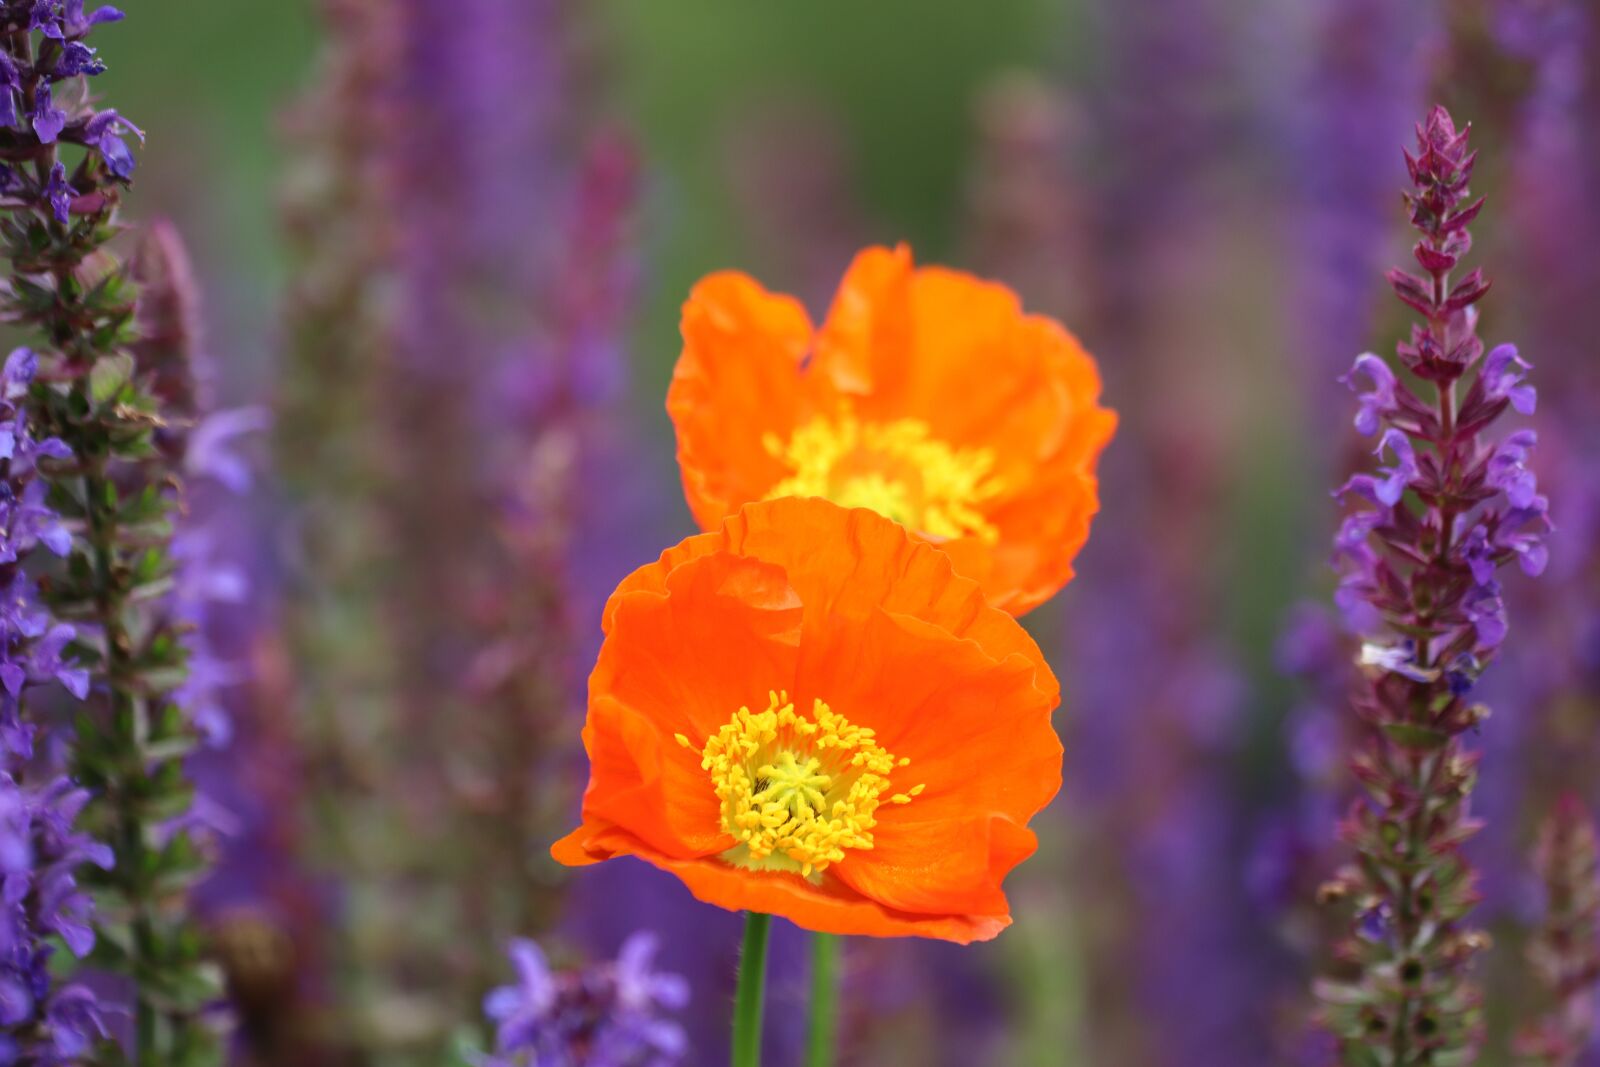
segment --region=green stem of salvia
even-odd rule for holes
[[[838,976],[842,940],[835,934],[813,933],[811,943],[811,991],[805,1065],[809,1067],[831,1067],[834,1061],[839,1001]]]
[[[753,912],[747,913],[734,1010],[731,1067],[760,1067],[762,1029],[767,953],[771,919],[769,915]]]

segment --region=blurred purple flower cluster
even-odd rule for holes
[[[484,1012],[495,1025],[495,1052],[483,1061],[484,1067],[667,1067],[680,1061],[687,1047],[683,1028],[661,1014],[685,1008],[689,1001],[689,987],[681,977],[653,970],[656,940],[653,934],[637,933],[624,942],[614,963],[596,964],[570,971],[552,971],[537,943],[526,939],[513,940],[509,953],[517,975],[516,984],[497,988],[486,997]]]

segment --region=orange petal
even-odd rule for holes
[[[682,860],[662,855],[616,828],[597,827],[586,835],[580,830],[558,842],[551,852],[564,862],[574,852],[592,862],[630,854],[680,878],[698,900],[728,910],[758,912],[782,917],[806,929],[829,933],[883,937],[916,936],[965,943],[992,939],[1011,922],[1009,914],[981,915],[931,915],[897,911],[863,897],[841,881],[825,877],[820,886],[790,874],[741,870],[714,858]]]
[[[762,439],[770,432],[786,438],[795,426],[799,401],[799,368],[812,342],[812,326],[802,306],[791,297],[770,293],[746,275],[726,271],[706,277],[693,290],[682,312],[683,349],[667,394],[667,409],[677,431],[678,458],[689,506],[701,528],[709,529],[746,500],[759,499],[786,473],[766,449]]]
[[[957,821],[917,823],[879,829],[873,850],[855,852],[829,870],[864,896],[888,908],[915,913],[1009,917],[1009,906],[1000,884],[1006,873],[1034,852],[1038,841],[1032,832],[1002,815],[987,815]]]
[[[901,910],[988,913],[1004,908],[1001,882],[1013,865],[1032,852],[1032,836],[1023,825],[1049,802],[1060,788],[1062,747],[1049,721],[1056,700],[1034,686],[1034,665],[1016,654],[998,662],[973,641],[957,639],[920,620],[880,613],[862,627],[843,629],[814,657],[810,648],[801,667],[801,693],[826,699],[834,711],[875,730],[879,744],[909,765],[892,773],[892,793],[907,793],[918,784],[924,789],[907,804],[886,804],[878,809],[873,849],[849,853],[835,868],[838,876],[868,896]],[[999,847],[1026,837],[1027,848]],[[1004,866],[994,866],[997,855],[1007,858]]]
[[[591,703],[601,697],[616,700],[644,716],[669,743],[678,732],[684,734],[698,747],[742,706],[765,707],[767,691],[793,688],[803,612],[797,595],[779,566],[724,551],[693,558],[666,574],[657,589],[623,586],[607,605],[608,633],[590,680]]]
[[[839,392],[869,398],[912,372],[915,357],[909,302],[913,258],[907,245],[891,249],[876,247],[860,252],[845,273],[824,324],[817,336],[815,359],[810,372],[826,380]]]
[[[664,589],[667,574],[691,560],[722,550],[780,566],[804,605],[807,628],[826,626],[829,616],[840,613],[862,619],[878,608],[920,618],[956,636],[973,639],[997,659],[1016,653],[1038,666],[1037,683],[1043,692],[1059,700],[1060,687],[1033,638],[1004,612],[988,605],[978,582],[957,573],[945,551],[916,539],[895,522],[863,509],[845,509],[824,500],[791,498],[747,504],[717,531],[688,538],[624,579],[605,608],[602,625],[609,631],[617,603],[629,593]]]
[[[1053,701],[1059,699],[1059,685],[1033,638],[1009,616],[989,605],[978,583],[957,573],[949,557],[937,547],[912,537],[901,525],[866,509],[844,509],[823,500],[775,500],[747,506],[725,523],[724,530],[731,551],[765,560],[782,567],[804,604],[807,634],[834,628],[841,617],[863,621],[880,611],[909,616],[955,637],[972,640],[995,660],[1018,655],[1030,665],[1036,686]],[[789,530],[807,530],[804,537],[793,536]]]
[[[592,702],[583,738],[591,761],[590,785],[584,797],[584,817],[627,827],[628,831],[663,853],[680,858],[718,853],[732,846],[733,840],[720,829],[720,805],[698,760],[640,715],[615,700],[603,696]]]

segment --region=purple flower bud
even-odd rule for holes
[[[66,177],[66,170],[63,163],[57,162],[51,170],[44,192],[44,197],[50,206],[55,217],[60,223],[65,224],[69,221],[71,205],[76,194]]]
[[[4,399],[14,399],[26,392],[37,371],[38,361],[36,354],[30,348],[20,347],[13,350],[6,359],[0,378],[4,384]]]
[[[1482,670],[1482,663],[1478,658],[1470,653],[1461,653],[1454,658],[1446,669],[1445,676],[1450,692],[1456,696],[1463,696],[1474,687]]]
[[[17,94],[21,88],[19,73],[14,62],[8,54],[0,49],[0,126],[13,129],[17,123]]]

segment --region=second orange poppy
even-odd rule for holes
[[[746,502],[790,496],[819,496],[886,515],[947,552],[958,571],[978,581],[993,604],[1016,615],[1036,607],[1066,584],[1098,504],[1095,461],[1114,431],[1115,415],[1099,405],[1100,381],[1096,366],[1074,337],[1053,320],[1024,313],[1015,295],[1003,286],[939,267],[914,268],[909,249],[866,249],[848,269],[825,323],[815,330],[798,300],[768,291],[743,273],[712,274],[695,287],[682,313],[684,347],[667,396],[688,503],[702,529],[711,530]]]

